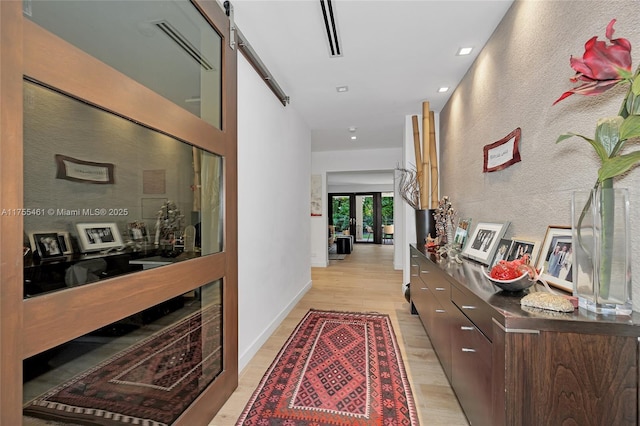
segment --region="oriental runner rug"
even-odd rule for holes
[[[67,382],[49,391],[27,404],[23,411],[23,415],[82,425],[127,425],[166,426],[174,422],[179,416],[211,382],[221,370],[221,305],[213,305],[186,317],[117,354],[89,370],[74,377]]]
[[[304,426],[337,426],[406,425],[414,426],[419,424],[412,395],[394,332],[388,315],[368,313],[353,313],[310,310],[298,325],[265,374],[235,426]]]

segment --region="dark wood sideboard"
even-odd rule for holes
[[[470,424],[491,426],[540,425],[637,425],[639,400],[639,357],[640,315],[634,311],[633,316],[601,316],[579,309],[570,314],[522,308],[520,298],[529,291],[543,291],[544,287],[531,289],[519,294],[503,292],[483,276],[480,264],[465,259],[462,264],[439,259],[424,250],[410,245],[411,284],[410,288],[412,311],[418,314],[430,338],[433,347]]]

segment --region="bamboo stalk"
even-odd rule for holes
[[[430,106],[428,101],[424,101],[422,105],[423,131],[422,136],[423,141],[422,158],[421,160],[422,164],[423,173],[421,181],[422,183],[421,187],[422,189],[420,194],[421,206],[425,209],[429,207],[429,195],[428,188],[430,187],[429,182],[428,164],[430,156],[430,146],[429,141],[430,129],[429,110]]]
[[[421,187],[423,183],[422,179],[423,174],[422,159],[420,143],[420,139],[418,117],[417,115],[413,115],[412,118],[413,132],[416,167],[417,174],[416,179],[418,183],[419,195],[426,191],[426,188]],[[420,198],[420,203],[419,207],[423,208]]]
[[[437,208],[439,203],[438,178],[438,166],[435,131],[435,116],[433,111],[429,111],[429,120],[430,124],[429,139],[430,148],[431,184],[431,208]]]

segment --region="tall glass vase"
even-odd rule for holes
[[[600,314],[630,315],[632,311],[632,296],[630,250],[629,197],[627,189],[611,188],[600,188],[592,191],[575,191],[572,197],[572,235],[573,265],[572,269],[573,293],[579,300],[579,306]]]

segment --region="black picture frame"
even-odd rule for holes
[[[47,260],[58,259],[65,256],[70,247],[69,242],[64,240],[61,244],[59,232],[53,231],[42,231],[40,232],[35,232],[30,234],[31,243],[34,249],[38,254],[41,260]]]

